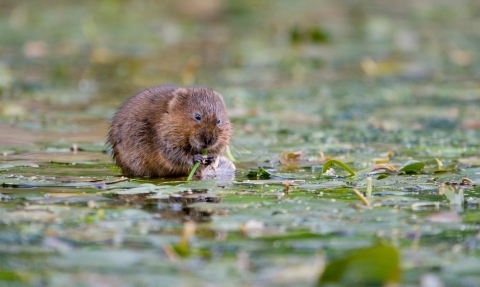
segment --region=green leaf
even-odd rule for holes
[[[258,170],[253,170],[248,173],[247,176],[250,179],[269,179],[271,178],[271,174],[263,168],[261,167],[259,167]]]
[[[324,286],[330,283],[342,284],[342,286],[383,286],[389,283],[399,283],[401,275],[398,251],[392,246],[379,243],[377,245],[357,250],[345,258],[332,261],[326,267],[318,282],[317,286]]]
[[[10,271],[0,271],[0,280],[5,281],[22,281],[21,275],[20,277],[17,273]]]
[[[231,162],[235,163],[237,161],[231,152],[230,146],[227,146],[226,149],[225,154],[226,152],[226,156]]]
[[[341,167],[347,171],[351,176],[355,176],[357,175],[349,166],[342,162],[337,160],[332,159],[332,160],[327,161],[323,166],[321,173],[322,176],[326,171],[332,167],[332,166],[337,165]]]
[[[408,174],[411,173],[419,173],[421,169],[425,166],[425,162],[421,162],[416,160],[410,160],[405,163],[400,167],[399,172],[403,172]]]
[[[117,196],[122,195],[139,195],[143,194],[148,195],[146,194],[158,195],[162,194],[163,195],[167,195],[183,191],[186,188],[181,187],[166,185],[157,185],[146,183],[148,184],[141,184],[137,187],[128,189],[116,190],[115,190],[111,192],[112,194]]]

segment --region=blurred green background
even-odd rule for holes
[[[102,1],[2,1],[0,8],[0,128],[6,132],[0,138],[0,146],[26,145],[59,137],[79,141],[103,141],[111,114],[125,99],[138,90],[159,84],[202,85],[211,87],[225,96],[238,137],[250,131],[252,137],[262,126],[259,121],[278,130],[303,129],[329,132],[330,136],[341,141],[378,141],[371,130],[384,133],[379,139],[394,137],[391,142],[408,142],[411,130],[478,130],[480,126],[479,48],[480,40],[480,4],[476,1],[340,1],[272,1],[226,0],[134,1],[110,0]],[[399,138],[391,134],[400,131],[408,133]],[[350,137],[344,139],[340,129],[349,133]]]

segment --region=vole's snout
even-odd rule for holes
[[[199,151],[207,150],[216,144],[217,140],[217,136],[214,134],[203,130],[199,130],[192,138],[191,136],[190,142],[194,148],[198,150]]]
[[[216,141],[216,140],[215,136],[209,133],[203,133],[201,137],[201,142],[203,146],[203,147],[201,148],[206,149],[212,146]]]
[[[206,136],[204,139],[204,145],[206,146],[210,146],[212,144],[213,140],[211,136]]]

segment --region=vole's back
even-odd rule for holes
[[[117,112],[111,122],[111,128],[108,139],[113,149],[113,156],[117,164],[122,170],[125,175],[138,177],[145,176],[159,176],[166,172],[162,169],[164,158],[155,153],[155,141],[162,140],[155,137],[154,125],[162,120],[162,114],[165,113],[169,102],[173,97],[173,92],[178,88],[175,86],[157,86],[139,92],[126,101]]]

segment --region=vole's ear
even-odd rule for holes
[[[188,91],[186,89],[182,88],[177,88],[172,92],[173,96],[169,102],[168,103],[167,112],[171,112],[176,110],[184,104],[187,100],[188,95]]]
[[[189,96],[189,91],[187,89],[183,88],[177,88],[173,93],[175,98],[181,102],[185,101]]]

